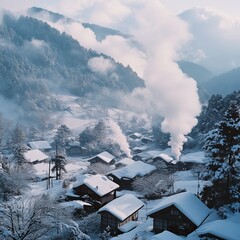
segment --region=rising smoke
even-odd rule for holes
[[[179,159],[183,145],[186,140],[186,136],[197,123],[196,117],[200,112],[201,108],[197,91],[197,86],[195,81],[183,74],[176,63],[178,50],[190,39],[186,25],[176,17],[167,12],[157,0],[147,1],[143,6],[135,12],[136,19],[138,26],[132,33],[142,45],[145,50],[147,60],[145,69],[143,75],[146,85],[145,96],[148,100],[152,112],[159,113],[164,119],[161,125],[163,131],[170,134],[170,139],[169,144],[176,159]]]

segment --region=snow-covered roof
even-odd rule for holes
[[[175,234],[169,231],[166,230],[164,231],[163,232],[153,236],[152,238],[151,236],[151,240],[183,240],[183,238],[178,236]]]
[[[158,157],[162,158],[162,159],[168,163],[171,163],[174,159],[170,156],[164,153],[160,153],[160,154],[155,157],[155,158]]]
[[[173,205],[177,208],[189,219],[197,226],[199,226],[211,212],[211,210],[196,196],[192,193],[188,192],[183,192],[163,199],[157,206],[150,210],[147,215],[150,215],[164,209]]]
[[[90,159],[90,161],[96,157],[98,157],[102,160],[107,163],[110,163],[115,157],[113,155],[106,151],[105,151],[101,153],[100,153],[94,157]]]
[[[121,164],[126,166],[131,164],[135,162],[133,159],[128,158],[124,158],[120,160],[117,162],[117,164]]]
[[[122,196],[113,200],[101,208],[100,208],[98,212],[106,211],[110,213],[120,220],[123,221],[141,208],[143,207],[144,203],[132,194],[126,194]]]
[[[143,176],[150,173],[151,172],[156,169],[156,167],[152,165],[145,163],[141,161],[133,161],[135,162],[127,166],[111,171],[109,174],[111,174],[118,178],[118,179],[127,178],[133,179],[134,178],[137,176]]]
[[[42,161],[48,158],[49,157],[38,149],[34,149],[36,150],[30,150],[24,153],[24,155],[25,159],[29,162]]]
[[[227,220],[218,220],[207,223],[199,227],[196,231],[197,235],[211,234],[223,239],[232,240],[239,240],[240,238],[240,224],[236,222],[232,222],[232,221],[225,219]]]
[[[33,142],[28,142],[28,144],[31,148],[32,149],[36,149],[45,150],[50,149],[52,148],[48,142],[46,141],[31,141]]]
[[[77,179],[79,180],[72,186],[75,188],[84,184],[85,185],[88,187],[98,195],[101,197],[119,188],[119,185],[107,178],[106,176],[98,174],[96,175],[85,174],[87,175],[83,175]]]
[[[91,204],[89,203],[84,202],[80,200],[76,200],[72,201],[66,202],[60,204],[61,207],[65,208],[69,208],[76,209],[83,208],[85,206],[91,206]]]
[[[183,162],[189,162],[200,163],[204,163],[206,160],[206,158],[203,151],[199,151],[197,152],[181,155],[180,157],[180,161]]]

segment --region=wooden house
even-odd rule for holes
[[[197,229],[203,222],[207,218],[211,211],[199,198],[192,193],[188,192],[184,192],[166,198],[160,201],[158,205],[149,211],[147,215],[153,218],[153,231],[157,233],[167,230],[177,234],[183,235],[187,235]]]
[[[48,156],[44,153],[38,149],[33,149],[35,150],[30,150],[24,153],[24,156],[27,161],[32,164],[42,163],[43,162],[47,162],[49,158],[49,156]]]
[[[121,159],[115,163],[115,167],[124,167],[130,165],[135,162],[134,160],[126,157]]]
[[[68,156],[79,156],[83,154],[83,148],[81,147],[79,142],[71,142],[69,143],[68,144],[68,145],[66,149],[66,152]]]
[[[101,153],[100,153],[92,158],[90,159],[89,160],[90,164],[95,163],[100,163],[98,162],[109,165],[114,163],[114,159],[115,157],[113,155],[106,151],[105,151]]]
[[[36,141],[28,142],[27,145],[29,147],[33,150],[37,149],[42,151],[47,152],[51,150],[52,148],[50,144],[49,145],[48,141],[44,141],[46,140],[42,141]]]
[[[110,180],[105,176],[103,175],[98,174],[96,175],[85,175],[81,176],[78,180],[73,186],[73,191],[75,195],[79,195],[81,198],[89,201],[96,204],[96,208],[97,208],[111,201],[116,198],[116,191],[119,187],[119,185]]]
[[[152,165],[145,163],[141,161],[135,161],[131,164],[126,166],[112,171],[107,174],[113,181],[117,183],[121,186],[124,187],[128,187],[135,178],[135,177],[139,176],[141,177],[146,175],[150,173],[156,169],[156,167]]]
[[[197,235],[202,239],[208,239],[225,240],[223,239],[239,240],[240,238],[240,224],[237,222],[236,222],[226,219],[222,220],[217,220],[206,223],[199,227],[196,231]]]
[[[104,230],[109,226],[110,228],[110,232],[114,235],[116,235],[122,232],[126,232],[129,231],[136,226],[138,218],[138,212],[144,205],[144,203],[133,195],[131,194],[126,194],[122,196],[118,198],[117,198],[104,206],[97,212],[101,214],[101,229]]]

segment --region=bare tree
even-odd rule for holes
[[[62,230],[63,228],[68,230],[68,232],[63,234],[67,237],[63,239],[70,239],[69,236],[72,236],[71,240],[89,239],[86,235],[82,233],[78,226],[73,221],[69,220],[69,216],[66,216],[63,211],[56,207],[52,201],[46,196],[42,197],[32,198],[24,198],[15,199],[10,202],[0,205],[0,234],[5,235],[6,239],[17,240],[29,240],[46,239],[50,236],[55,236],[57,237],[63,235]],[[61,237],[57,239],[62,239]]]

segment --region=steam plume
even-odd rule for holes
[[[186,140],[186,136],[197,123],[196,117],[200,112],[201,109],[197,92],[197,86],[194,80],[184,75],[175,62],[177,59],[177,52],[190,38],[186,25],[176,17],[167,12],[157,0],[146,1],[142,8],[138,9],[135,15],[138,26],[133,33],[136,38],[142,45],[145,50],[147,60],[145,69],[143,75],[146,85],[146,89],[143,96],[148,99],[148,103],[151,107],[151,111],[159,113],[164,119],[161,125],[163,131],[171,134],[169,144],[176,159],[179,159],[183,145]]]
[[[112,131],[114,136],[113,137],[118,144],[119,144],[120,148],[127,156],[127,157],[131,158],[131,153],[130,149],[129,144],[126,137],[123,133],[120,127],[117,123],[110,119],[109,120],[109,125]]]

